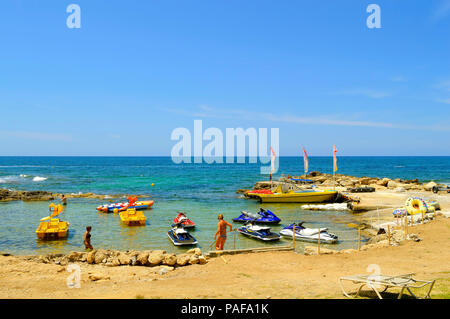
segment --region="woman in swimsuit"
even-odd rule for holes
[[[90,241],[91,236],[90,232],[91,230],[91,226],[87,226],[86,229],[86,231],[84,235],[84,241],[85,247],[86,249],[90,249],[92,250],[93,248]]]
[[[232,231],[232,225],[229,223],[223,220],[223,215],[219,213],[218,217],[219,221],[218,224],[218,228],[216,233],[214,237],[215,242],[216,240],[215,246],[216,250],[223,250],[226,241],[227,235],[227,226],[231,227],[230,228],[230,231]]]

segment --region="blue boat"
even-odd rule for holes
[[[233,222],[248,222],[253,221],[254,223],[267,224],[277,224],[282,220],[279,218],[273,213],[271,211],[260,208],[260,210],[257,214],[253,214],[242,210],[242,214],[237,218],[233,218]]]

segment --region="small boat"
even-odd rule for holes
[[[282,237],[278,234],[274,233],[270,231],[270,227],[266,226],[263,226],[255,225],[251,222],[237,229],[238,232],[244,235],[257,239],[265,241],[269,241],[278,240]]]
[[[282,220],[275,215],[275,214],[268,210],[264,210],[263,208],[260,208],[260,210],[257,214],[253,214],[245,211],[242,211],[240,216],[238,218],[234,218],[232,222],[245,222],[254,221],[255,223],[264,224],[277,224]]]
[[[48,205],[51,212],[53,212],[49,216],[42,218],[38,228],[36,230],[37,237],[40,239],[59,239],[68,237],[69,226],[69,222],[63,221],[58,218],[52,218],[58,215],[64,210],[61,204],[57,205],[53,204]]]
[[[168,236],[171,241],[172,241],[174,245],[178,246],[183,245],[193,245],[197,244],[197,240],[186,230],[184,228],[182,224],[183,223],[179,223],[175,225],[175,227],[168,231]]]
[[[133,197],[128,197],[128,202],[126,202],[107,204],[101,205],[97,207],[97,211],[101,211],[106,213],[115,212],[117,208],[117,212],[123,211],[129,208],[133,208],[137,210],[142,210],[151,208],[154,203],[154,201],[153,200],[145,201],[137,201],[137,197],[135,196]]]
[[[145,225],[146,221],[147,218],[145,216],[142,211],[138,211],[134,208],[129,208],[125,211],[123,211],[119,213],[120,218],[122,222],[130,226],[143,225]]]
[[[290,203],[313,203],[332,202],[335,198],[338,192],[334,190],[295,190],[291,187],[286,188],[279,185],[273,192],[272,194],[267,194],[263,193],[257,194],[252,194],[252,197],[258,198],[261,202]]]
[[[320,232],[320,241],[326,243],[336,243],[339,237],[334,234],[327,232],[328,228],[317,228],[313,229],[304,227],[303,222],[296,224],[294,223],[290,225],[283,228],[280,232],[281,236],[293,238],[293,227],[295,224],[295,239],[300,240],[312,242],[318,242]]]
[[[192,228],[196,226],[196,224],[186,217],[185,213],[183,212],[179,212],[179,214],[174,218],[172,226],[173,228],[176,224],[180,223],[182,224],[184,228]]]

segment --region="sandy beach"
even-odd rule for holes
[[[361,251],[328,255],[310,256],[292,252],[266,252],[246,254],[228,255],[208,259],[208,263],[204,265],[199,264],[176,268],[162,275],[158,273],[159,267],[130,266],[108,267],[102,265],[79,263],[81,270],[81,288],[68,288],[66,284],[68,273],[65,266],[40,263],[25,256],[0,256],[0,298],[238,298],[344,298],[338,284],[338,277],[348,275],[367,274],[367,267],[372,264],[379,265],[382,274],[392,275],[410,273],[415,273],[415,279],[438,279],[432,293],[432,298],[450,298],[450,251],[444,247],[450,239],[450,220],[440,213],[436,220],[409,228],[409,233],[415,233],[421,240],[417,242],[408,240],[402,241],[399,246],[379,247]],[[364,203],[381,203],[394,207],[402,203],[410,194],[399,194],[389,190],[382,192],[359,194]],[[373,218],[392,221],[392,208],[372,212],[360,213],[361,221],[374,222]],[[421,194],[439,200],[444,212],[450,208],[450,195]],[[399,291],[394,289],[391,294],[384,294],[388,298],[395,298]],[[372,293],[362,294],[363,297],[377,297]],[[184,289],[179,289],[182,280]]]

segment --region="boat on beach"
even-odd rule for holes
[[[270,231],[270,227],[266,226],[261,226],[253,224],[253,222],[251,222],[237,229],[238,232],[246,236],[254,238],[259,240],[266,241],[271,241],[278,240],[282,237],[278,234],[274,233]]]
[[[51,212],[49,216],[42,218],[40,224],[36,230],[36,234],[39,239],[60,239],[68,237],[69,226],[69,222],[62,221],[58,218],[52,218],[58,215],[64,210],[61,204],[57,205],[53,204],[48,205]]]
[[[134,208],[130,208],[125,211],[120,212],[119,215],[122,222],[129,226],[145,225],[146,221],[147,218],[145,216],[142,211],[138,211]]]
[[[287,192],[275,192],[272,194],[255,194],[254,196],[258,198],[262,202],[285,203],[315,203],[332,202],[336,195],[337,195],[337,191],[333,190],[303,190],[299,191],[291,190]]]
[[[125,210],[129,208],[133,208],[137,210],[142,210],[151,208],[153,206],[154,202],[153,200],[145,201],[137,201],[137,197],[128,197],[128,202],[115,203],[109,204],[105,204],[101,205],[96,208],[99,211],[107,213],[124,211]]]
[[[318,242],[319,238],[319,232],[320,234],[320,241],[326,243],[337,243],[338,239],[338,236],[334,234],[328,232],[328,228],[307,228],[303,226],[303,222],[297,224],[293,223],[283,228],[280,232],[281,236],[292,238],[294,234],[294,230],[293,229],[295,224],[295,240],[299,240],[311,242]]]
[[[188,218],[184,212],[179,212],[179,214],[174,218],[172,226],[173,228],[176,224],[180,223],[182,224],[184,228],[193,228],[197,225],[195,223]]]
[[[172,243],[177,246],[184,245],[193,245],[197,244],[197,240],[186,230],[185,230],[183,225],[181,224],[183,223],[179,223],[175,225],[175,227],[168,231],[168,236]]]
[[[254,223],[267,224],[277,224],[282,220],[279,218],[273,213],[271,211],[260,208],[260,210],[257,214],[253,214],[245,211],[242,211],[240,216],[238,218],[234,218],[232,222],[247,222],[254,221]]]

